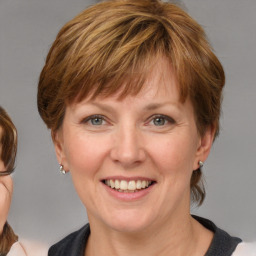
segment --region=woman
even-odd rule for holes
[[[7,222],[7,218],[10,206],[13,188],[12,179],[10,175],[14,169],[15,158],[17,149],[17,134],[16,129],[10,118],[3,108],[0,106],[0,255],[6,255],[9,251],[12,245],[18,240],[18,236],[15,234],[10,226]]]
[[[113,0],[100,3],[90,7],[65,25],[60,31],[50,50],[39,79],[38,92],[38,111],[51,132],[61,173],[70,172],[77,192],[87,211],[89,223],[50,248],[48,256],[70,255],[74,256],[111,255],[191,255],[233,255],[242,239],[232,237],[217,227],[210,221],[190,214],[191,201],[202,205],[205,195],[201,169],[208,156],[213,142],[218,134],[222,92],[225,80],[223,68],[206,40],[204,32],[200,25],[176,5],[155,0]]]
[[[46,247],[38,242],[34,242],[26,241],[18,242],[18,236],[16,235],[7,221],[7,218],[11,202],[12,195],[13,189],[13,183],[10,174],[12,174],[14,167],[17,149],[17,132],[15,127],[13,123],[8,115],[4,109],[0,105],[0,256],[34,256],[38,255],[39,256],[46,255]]]

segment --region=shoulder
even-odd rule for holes
[[[62,256],[66,255],[79,256],[84,254],[85,246],[86,242],[88,239],[90,232],[89,224],[87,224],[77,231],[74,232],[70,234],[60,241],[52,246],[50,248],[48,252],[48,256]]]
[[[12,246],[8,254],[6,255],[9,256],[26,256],[24,249],[19,242],[15,242]]]
[[[33,241],[25,240],[21,240],[19,241],[14,243],[11,248],[7,256],[47,256],[48,247],[45,245],[41,243]]]
[[[236,249],[232,255],[233,256],[256,256],[256,242],[252,243],[249,243],[243,242],[239,244]]]

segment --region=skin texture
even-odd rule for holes
[[[6,175],[8,176],[0,176],[0,233],[2,233],[4,225],[7,219],[8,214],[11,202],[12,193],[13,189],[13,183],[12,179],[10,175]],[[0,172],[5,171],[5,167],[3,162],[0,158]],[[0,139],[2,135],[2,129],[0,126]],[[1,156],[2,147],[1,143],[0,146],[0,154]]]
[[[192,104],[188,98],[184,103],[180,103],[175,76],[170,72],[171,66],[166,59],[160,58],[146,81],[147,85],[137,96],[128,96],[120,101],[117,94],[107,98],[85,99],[81,102],[67,106],[62,127],[55,135],[55,145],[58,161],[63,164],[65,170],[70,170],[75,187],[79,196],[87,210],[92,232],[87,246],[86,255],[100,255],[107,251],[112,255],[131,255],[136,248],[137,255],[189,255],[204,255],[212,239],[212,234],[190,217],[190,180],[193,170],[198,169],[198,160],[205,161],[209,153],[212,143],[214,131],[210,126],[203,137],[198,134]],[[135,200],[123,200],[109,193],[109,189],[101,180],[118,176],[124,179],[135,179],[139,177],[156,181],[147,194]],[[90,116],[98,115],[96,119]]]

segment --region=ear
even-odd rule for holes
[[[208,126],[204,134],[200,137],[197,150],[194,164],[193,169],[194,170],[198,169],[200,167],[199,165],[199,161],[206,161],[207,158],[209,154],[214,140],[215,132],[216,130],[214,125],[210,125],[212,126]]]
[[[51,134],[55,149],[57,159],[59,164],[63,166],[63,168],[67,173],[69,170],[68,162],[67,160],[65,151],[64,146],[64,142],[63,135],[61,127],[58,131],[54,132],[52,130]]]

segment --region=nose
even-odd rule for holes
[[[114,139],[114,144],[111,150],[110,154],[113,161],[121,165],[125,168],[128,169],[138,165],[144,161],[145,161],[146,157],[146,153],[144,147],[142,137],[139,130],[134,126],[135,127],[129,126],[125,126],[127,127],[120,127],[114,135],[113,133]]]

